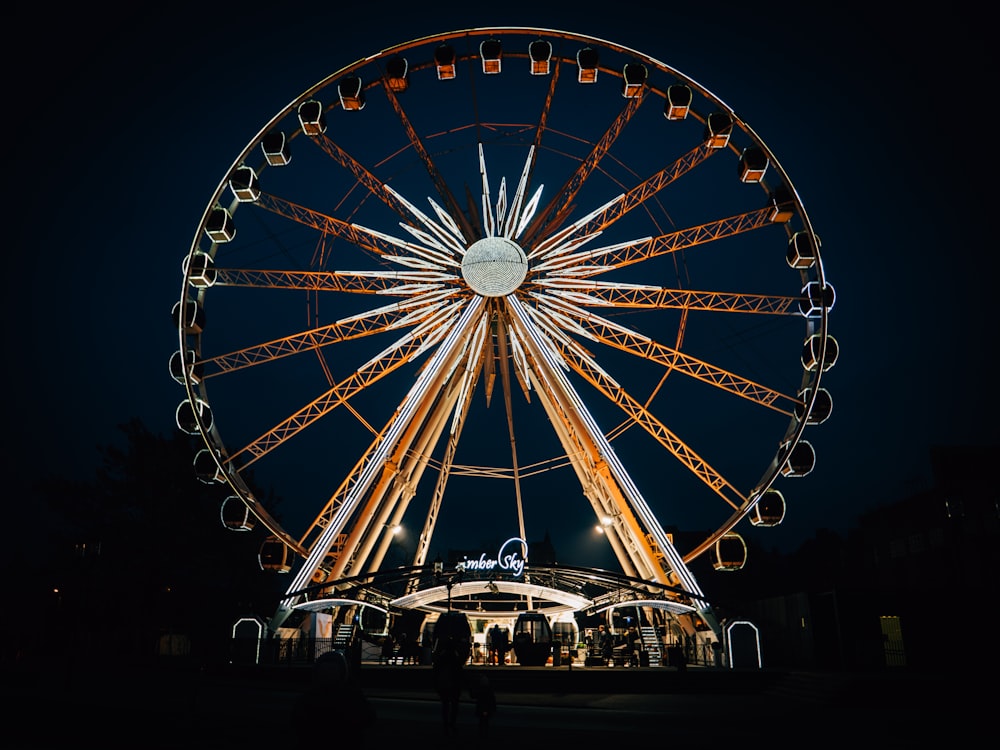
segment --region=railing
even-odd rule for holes
[[[381,648],[376,642],[367,640],[362,636],[355,636],[349,645],[337,638],[315,639],[311,638],[263,639],[239,638],[232,640],[230,662],[238,665],[301,666],[312,664],[321,654],[334,650],[344,650],[351,660],[378,662]],[[717,667],[716,654],[709,647],[694,643],[685,645],[669,642],[662,642],[659,663],[652,662],[648,665],[681,668],[688,666]],[[575,662],[579,665],[587,654],[586,649],[580,649]],[[561,664],[568,664],[568,660],[559,659]],[[396,654],[401,663],[402,655]],[[613,658],[622,654],[613,653]]]
[[[356,638],[345,644],[340,638],[269,638],[265,639],[237,638],[232,640],[230,659],[231,663],[245,665],[311,665],[320,655],[333,650],[344,650],[355,658],[360,658],[362,651],[362,639]]]

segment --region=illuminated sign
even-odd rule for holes
[[[527,558],[527,544],[523,539],[515,537],[509,539],[501,545],[495,558],[488,558],[483,552],[478,559],[466,558],[455,567],[465,570],[488,571],[499,570],[510,574],[515,578],[522,577]]]

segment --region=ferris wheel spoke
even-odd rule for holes
[[[466,242],[470,243],[476,239],[478,232],[471,224],[444,179],[409,119],[398,98],[390,86],[384,84],[383,89],[387,99],[399,118],[413,148],[426,168],[439,197],[443,200],[448,211],[453,220],[461,229]]]
[[[364,365],[351,375],[232,455],[229,464],[243,458],[242,469],[248,466],[358,393],[413,359],[446,335],[458,305],[452,304],[442,310]]]
[[[600,274],[646,260],[695,247],[702,244],[772,225],[774,221],[774,208],[769,206],[694,227],[665,234],[621,243],[580,253],[562,256],[535,267],[534,272],[548,271],[549,276],[569,276],[578,278]],[[589,265],[599,261],[602,265]]]
[[[535,381],[539,399],[564,450],[567,461],[576,474],[584,494],[591,503],[597,518],[610,517],[614,519],[613,533],[608,534],[608,538],[624,570],[630,575],[656,580],[662,579],[665,574],[652,550],[635,530],[640,526],[621,488],[606,469],[601,446],[592,439],[582,413],[574,405],[572,389],[563,389],[558,376],[558,369],[553,367],[552,374],[547,374],[545,358],[540,356],[530,371],[530,377]],[[527,340],[533,336],[523,325],[522,337]],[[531,318],[528,306],[516,312]],[[550,367],[555,363],[547,362]]]
[[[379,447],[394,424],[397,410],[381,430],[377,432],[365,452],[345,478],[302,538],[301,546],[310,550],[314,545],[316,536],[329,526],[333,518],[344,505],[352,487],[356,484],[371,456]],[[455,391],[457,403],[467,405],[472,396],[468,381],[474,378],[474,365],[461,370],[461,386]],[[480,322],[475,337],[480,340],[484,338],[488,322],[485,316]],[[342,546],[338,545],[336,556],[352,554],[349,543],[345,542]],[[418,457],[423,464],[431,464],[424,444]],[[411,450],[407,457],[410,461],[415,455]],[[476,345],[474,341],[470,351],[476,351]],[[439,415],[434,421],[443,422]],[[446,400],[444,404],[450,404],[454,400]],[[456,431],[454,424],[451,432]]]
[[[360,475],[371,456],[381,443],[392,423],[391,419],[379,432],[375,433],[374,438],[350,471],[346,475],[337,489],[304,533],[299,542],[300,546],[310,552],[315,545],[318,537],[330,524],[335,516],[340,512],[348,498],[350,488],[356,484]]]
[[[388,455],[395,447],[401,435],[409,426],[421,404],[425,403],[427,395],[440,388],[458,365],[464,345],[481,321],[483,307],[481,298],[468,303],[459,318],[399,406],[384,436],[360,473],[341,506],[311,547],[309,555],[286,591],[287,597],[280,605],[275,617],[280,622],[287,618],[296,597],[292,595],[301,589],[319,569],[362,497],[385,467]]]
[[[549,84],[534,132],[532,143],[527,155],[513,203],[502,235],[508,238],[520,236],[533,217],[541,196],[542,185],[536,189],[533,203],[530,204],[530,210],[520,211],[534,172],[538,153],[545,133],[555,94],[561,66],[555,65],[549,79]]]
[[[476,381],[482,369],[482,363],[488,357],[487,348],[489,344],[489,316],[483,316],[473,338],[470,348],[470,356],[466,363],[466,369],[461,374],[460,386],[454,404],[454,409],[442,461],[436,466],[437,478],[423,527],[418,537],[413,562],[414,566],[425,564],[439,515],[447,485],[452,473],[455,455],[463,429],[466,423]],[[411,580],[407,587],[408,593],[412,593],[416,586],[416,580]]]
[[[540,201],[543,185],[539,185],[528,205],[524,202],[537,160],[537,154],[545,132],[559,77],[560,66],[556,65],[552,71],[545,99],[534,128],[534,134],[510,208],[506,213],[506,222],[503,218],[504,212],[499,210],[496,222],[500,234],[508,239],[519,237],[524,231],[534,216]],[[482,153],[482,143],[480,143],[480,161],[484,184],[484,215],[489,215],[485,163]]]
[[[341,238],[384,259],[419,269],[443,271],[447,265],[456,265],[443,257],[439,257],[427,248],[421,248],[421,255],[431,255],[435,260],[429,260],[424,257],[409,257],[397,255],[400,249],[413,249],[409,243],[389,235],[338,219],[267,193],[261,193],[256,204],[279,215],[330,236]]]
[[[601,230],[590,232],[584,231],[584,228],[592,218],[599,215],[607,209],[620,203],[623,199],[624,195],[618,195],[610,201],[552,235],[535,246],[528,255],[529,259],[538,261],[533,270],[536,277],[538,273],[553,266],[552,258],[572,253],[601,234]],[[559,266],[561,262],[555,261],[555,267]]]
[[[426,245],[445,257],[443,261],[446,265],[455,266],[459,265],[455,260],[455,256],[461,256],[465,250],[465,245],[459,228],[443,208],[430,198],[427,199],[440,220],[440,224],[425,214],[390,187],[386,185],[385,190],[396,196],[397,200],[405,205],[427,231],[422,230],[405,223],[400,223],[401,227]]]
[[[657,342],[644,335],[560,300],[535,293],[535,298],[555,315],[559,315],[573,321],[588,338],[659,364],[788,416],[792,416],[796,407],[802,403],[800,399],[789,396]]]
[[[568,365],[534,323],[526,307],[512,295],[508,299],[512,320],[521,331],[533,362],[532,372],[545,382],[545,393],[559,394],[569,408],[563,410],[564,414],[575,413],[587,442],[592,445],[604,468],[594,467],[591,476],[596,480],[613,479],[613,486],[605,485],[610,491],[623,493],[619,503],[619,511],[630,510],[635,513],[648,537],[638,538],[634,528],[630,529],[627,524],[619,527],[621,533],[632,538],[635,545],[644,552],[648,560],[656,561],[655,549],[664,552],[664,561],[686,589],[698,595],[703,593],[627,471],[621,463],[579,395],[569,382],[562,369]],[[654,572],[658,580],[663,580],[663,571],[657,567]]]
[[[402,433],[394,448],[390,452],[381,473],[372,484],[364,503],[353,516],[338,559],[331,569],[331,577],[352,576],[377,570],[385,557],[391,537],[385,530],[392,527],[402,519],[428,465],[427,458],[448,423],[448,417],[461,393],[455,378],[443,367],[438,380],[439,387],[426,390],[417,402],[411,422],[414,427]]]
[[[656,173],[625,193],[621,200],[605,208],[580,228],[583,233],[599,232],[606,228],[633,209],[642,205],[667,186],[702,163],[717,151],[706,143],[702,143]]]
[[[559,226],[572,208],[577,194],[584,183],[610,149],[638,109],[644,98],[641,94],[627,99],[626,105],[585,159],[581,161],[577,168],[560,190],[556,191],[552,199],[525,232],[523,239],[525,244],[533,244],[544,237],[546,232]]]
[[[537,151],[541,144],[547,125],[552,106],[561,69],[560,64],[553,67],[549,80],[549,86],[547,90],[545,99],[539,115],[532,146],[526,171],[530,175],[533,170]]]
[[[533,196],[525,204],[524,199],[527,192],[530,173],[535,151],[534,146],[530,147],[516,188],[509,204],[507,198],[506,178],[501,179],[499,192],[495,206],[492,200],[487,167],[483,144],[478,143],[481,184],[481,203],[484,231],[487,237],[501,236],[507,239],[516,239],[535,214],[544,186],[540,185]]]
[[[395,194],[384,190],[384,183],[324,133],[320,133],[309,138],[335,161],[354,175],[360,184],[364,186],[370,194],[381,200],[404,219],[411,218],[405,205],[396,200]]]
[[[573,304],[588,307],[626,308],[660,310],[671,309],[711,312],[721,312],[751,314],[800,315],[798,307],[803,298],[799,296],[788,296],[673,289],[649,285],[629,284],[578,279],[537,280],[537,285],[544,288],[549,295],[563,299]]]
[[[747,499],[692,449],[687,445],[612,378],[589,359],[567,349],[561,349],[562,356],[576,372],[624,412],[632,422],[639,425],[661,445],[665,448],[693,474],[735,510],[745,507]]]
[[[320,327],[225,354],[207,358],[199,362],[205,369],[204,377],[211,377],[245,368],[270,362],[306,351],[313,351],[330,345],[423,323],[445,305],[443,298],[452,292],[443,292],[404,302],[378,308]]]
[[[405,296],[442,288],[443,283],[454,283],[460,279],[456,274],[438,271],[398,270],[356,271],[311,271],[223,268],[218,268],[214,286],[268,289],[370,294],[384,294]]]

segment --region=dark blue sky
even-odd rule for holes
[[[991,283],[998,269],[991,228],[996,161],[987,106],[997,57],[976,14],[951,4],[927,18],[830,4],[828,13],[797,4],[634,4],[628,8],[565,2],[515,2],[442,11],[426,4],[396,20],[376,3],[326,10],[321,6],[218,11],[165,12],[153,21],[121,17],[77,33],[88,18],[39,19],[25,26],[27,52],[4,52],[9,72],[7,130],[9,242],[5,325],[12,470],[23,482],[9,502],[30,498],[29,481],[48,474],[90,477],[98,461],[97,446],[117,439],[115,426],[136,415],[155,432],[169,432],[180,393],[166,367],[177,341],[168,316],[179,292],[180,266],[210,195],[241,149],[269,118],[306,88],[349,63],[406,39],[475,26],[527,26],[561,29],[606,39],[647,53],[694,79],[726,101],[769,145],[790,175],[822,240],[826,271],[838,294],[830,328],[840,345],[840,360],[823,381],[834,397],[832,420],[808,433],[817,454],[816,469],[794,485],[787,521],[772,533],[776,544],[792,548],[822,526],[846,531],[860,511],[929,487],[928,447],[934,444],[996,444],[996,400],[992,394]]]

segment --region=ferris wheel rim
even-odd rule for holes
[[[395,45],[343,67],[306,90],[282,109],[250,140],[217,187],[205,209],[186,259],[179,305],[183,308],[190,299],[192,259],[203,245],[203,230],[214,208],[220,205],[229,185],[229,175],[245,163],[267,133],[271,132],[277,124],[286,119],[303,103],[338,80],[378,61],[423,45],[467,37],[486,37],[492,35],[535,34],[602,46],[630,55],[693,86],[704,97],[727,111],[737,127],[764,150],[781,181],[792,190],[797,215],[805,232],[815,237],[810,220],[789,177],[767,145],[733,110],[714,94],[683,73],[641,52],[600,38],[569,32],[533,27],[483,27],[457,30],[415,39]],[[777,455],[771,465],[766,468],[760,481],[748,495],[751,501],[739,508],[696,550],[698,554],[736,526],[753,508],[753,500],[772,486],[782,469],[781,457]],[[252,509],[270,530],[301,556],[307,551],[301,542],[287,531],[256,501]],[[819,391],[823,366],[811,375],[803,375],[803,383],[812,386],[806,401],[806,414],[810,412]],[[199,383],[191,382],[185,370],[184,386],[189,404],[210,403]],[[807,419],[791,422],[784,441],[789,450],[800,442],[807,427]],[[821,362],[825,359],[828,307],[819,310],[814,329],[822,342],[819,352]],[[195,409],[198,429],[208,449],[218,452],[219,448],[210,437],[213,427],[205,423],[200,409]],[[821,288],[827,286],[820,253],[816,246],[814,275]],[[190,337],[179,327],[179,352],[187,351]],[[219,468],[227,482],[234,483],[233,472],[224,467],[220,459]],[[231,485],[245,499],[246,486]],[[570,64],[567,58],[558,58],[557,64]],[[615,71],[610,69],[605,71],[615,76]]]

